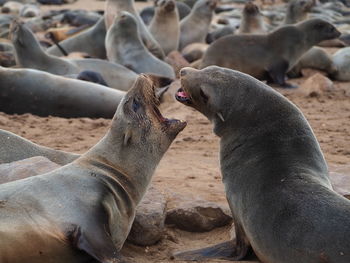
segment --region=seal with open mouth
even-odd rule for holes
[[[183,260],[203,260],[213,258],[221,258],[235,261],[244,259],[251,248],[263,263],[306,263],[327,262],[350,263],[350,201],[333,191],[329,180],[327,166],[319,145],[309,124],[299,109],[276,91],[248,75],[228,69],[212,66],[201,70],[185,68],[180,71],[182,88],[176,94],[177,100],[198,110],[214,123],[214,131],[220,138],[220,160],[222,176],[228,202],[233,216],[235,228],[235,239],[215,246],[197,250],[175,254],[175,258]]]
[[[119,105],[108,132],[93,148],[71,163],[49,173],[0,185],[0,262],[23,263],[51,263],[85,263],[98,262],[109,263],[120,262],[120,250],[130,230],[135,214],[135,209],[146,191],[156,167],[164,154],[179,132],[185,128],[186,122],[163,117],[158,108],[159,101],[155,93],[155,84],[149,76],[141,75]]]

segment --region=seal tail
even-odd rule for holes
[[[233,261],[242,260],[248,253],[250,247],[246,247],[246,249],[239,249],[235,246],[235,242],[231,240],[232,241],[228,241],[212,246],[201,249],[176,253],[173,255],[174,259],[180,260],[191,261],[200,261],[212,259],[218,259],[229,260]]]

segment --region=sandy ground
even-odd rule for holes
[[[173,205],[171,201],[178,196],[185,196],[192,199],[200,198],[227,206],[222,185],[218,159],[218,139],[212,132],[212,125],[199,113],[182,105],[174,100],[171,94],[176,88],[176,83],[172,90],[166,95],[165,100],[161,107],[164,116],[183,119],[188,121],[188,126],[177,138],[161,162],[152,181],[167,197],[169,201],[169,208]],[[350,83],[337,83],[333,89],[316,97],[303,96],[295,90],[291,91],[279,90],[297,105],[301,109],[312,126],[327,160],[331,164],[350,164]],[[40,144],[58,149],[79,153],[83,153],[97,142],[105,134],[111,120],[82,118],[68,119],[53,117],[42,118],[28,114],[22,115],[7,115],[0,112],[0,128],[8,130]],[[191,233],[179,230],[168,226],[163,238],[157,245],[149,247],[139,247],[126,244],[123,253],[135,262],[173,262],[170,258],[171,253],[175,251],[206,246],[227,240],[229,236],[229,226],[204,233]],[[69,5],[45,7],[45,9],[60,8],[83,8],[91,10],[103,9],[104,2],[92,0],[81,0],[74,4]],[[296,80],[298,84],[304,80]]]

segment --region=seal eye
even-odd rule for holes
[[[202,98],[204,103],[207,103],[208,101],[208,96],[204,93],[202,89],[200,89],[200,95]]]
[[[139,102],[135,99],[134,99],[132,104],[132,108],[134,112],[138,112],[137,111],[140,107],[141,106]]]

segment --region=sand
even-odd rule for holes
[[[193,199],[198,198],[215,202],[227,207],[222,184],[218,158],[219,140],[212,132],[212,126],[205,117],[192,109],[184,106],[174,100],[170,93],[166,97],[161,109],[164,116],[179,118],[188,121],[188,126],[177,138],[159,165],[152,183],[163,192],[169,201],[168,206],[173,207],[172,200],[180,196]],[[334,88],[315,97],[302,95],[294,90],[278,90],[300,108],[310,123],[320,143],[322,149],[329,164],[350,164],[350,83],[335,83]],[[0,112],[0,128],[8,130],[40,144],[58,149],[79,153],[83,153],[96,143],[104,134],[108,128],[111,120],[82,118],[68,119],[53,117],[46,118],[34,116],[30,114],[20,115],[8,115]],[[123,254],[132,258],[134,262],[142,263],[161,262],[173,262],[170,258],[171,253],[175,251],[206,246],[227,240],[229,236],[229,226],[204,233],[191,233],[179,230],[168,226],[164,234],[164,238],[156,245],[149,247],[138,247],[127,244],[123,250]],[[83,8],[91,10],[103,9],[104,2],[91,0],[81,0],[71,5],[45,7],[45,9],[76,8]],[[301,83],[305,79],[298,79],[295,83]],[[172,92],[176,89],[176,85],[173,86]],[[142,3],[139,7],[146,4]]]

